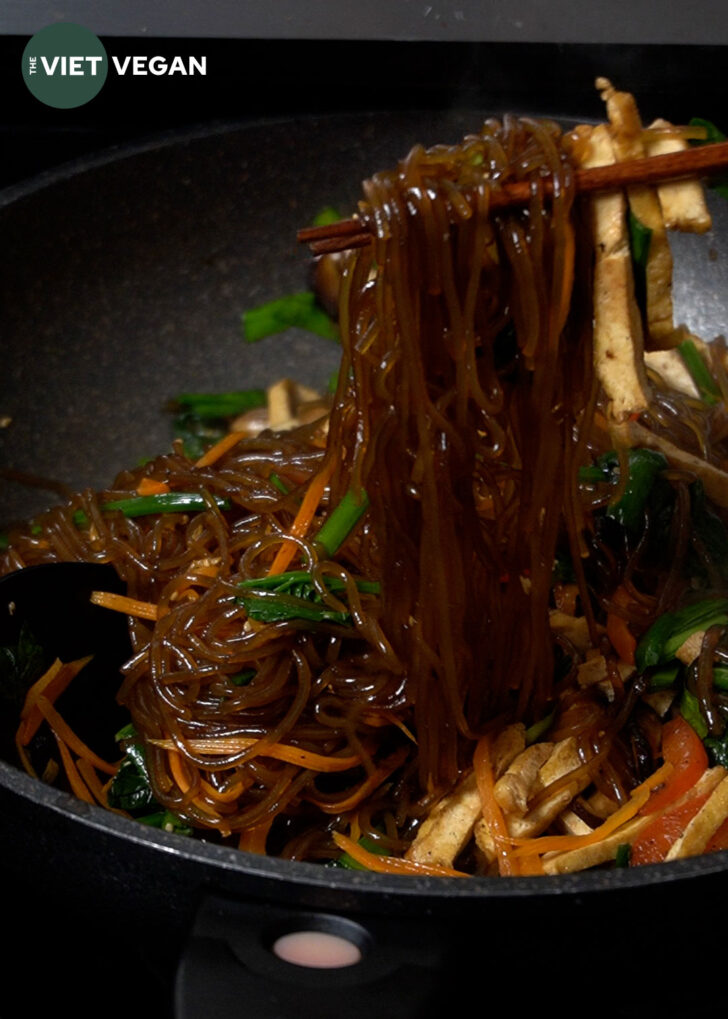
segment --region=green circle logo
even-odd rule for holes
[[[104,47],[96,35],[82,26],[65,22],[47,26],[35,34],[26,45],[22,58],[22,74],[27,87],[34,96],[46,105],[59,109],[71,109],[85,104],[96,96],[106,80],[108,69],[108,58]]]

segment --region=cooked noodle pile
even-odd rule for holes
[[[620,491],[580,480],[579,470],[615,446],[607,398],[593,367],[593,265],[588,216],[573,192],[574,145],[550,122],[505,117],[453,147],[414,148],[397,168],[366,180],[359,215],[375,235],[373,244],[345,256],[339,314],[343,353],[338,387],[328,417],[293,431],[240,438],[209,465],[188,460],[181,447],[119,477],[105,493],[84,492],[12,535],[3,570],[59,559],[114,562],[131,597],[152,606],[153,619],[129,616],[134,650],[118,693],[144,746],[156,801],[193,825],[249,848],[301,859],[330,859],[340,854],[334,835],[365,836],[386,857],[404,857],[425,817],[472,776],[475,748],[490,746],[494,775],[499,734],[526,730],[548,719],[550,745],[572,738],[576,747],[577,796],[562,777],[566,805],[588,790],[593,814],[581,803],[581,818],[598,825],[597,798],[619,808],[659,764],[661,716],[642,699],[647,681],[628,669],[604,629],[610,615],[639,637],[661,614],[682,604],[692,543],[693,474],[673,464],[664,481],[676,499],[668,521],[647,506],[642,538],[634,542],[604,510]],[[652,404],[628,423],[716,465],[726,453],[723,409],[672,390],[654,374]],[[314,618],[262,619],[242,594],[256,591],[254,580],[293,570],[308,573],[308,602],[324,612]],[[130,517],[103,507],[140,490],[146,478],[173,491],[202,493],[205,509]],[[338,548],[322,540],[319,531],[346,500],[364,512]],[[532,198],[524,208],[490,210],[492,192],[513,180],[529,180]],[[601,654],[610,691],[577,682],[577,666]],[[481,843],[459,849],[458,869],[481,873],[493,870]],[[722,566],[705,546],[696,550],[711,594],[725,586]],[[554,624],[555,611],[581,622],[584,644]],[[615,451],[625,491],[628,443]],[[569,580],[554,581],[557,562],[570,563]],[[701,676],[703,702],[717,712]]]

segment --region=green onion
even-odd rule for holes
[[[272,623],[298,619],[315,623],[330,622],[346,625],[350,623],[350,613],[336,610],[322,604],[317,604],[301,597],[261,588],[239,596],[238,600],[244,606],[249,617],[259,622]]]
[[[388,850],[373,840],[363,835],[356,844],[371,853],[384,856],[388,855]],[[334,861],[334,865],[339,867],[356,870],[368,870],[365,866],[357,861],[347,853],[343,853]]]
[[[697,697],[686,688],[682,692],[679,704],[679,709],[682,716],[692,727],[701,739],[704,740],[708,734],[708,728],[701,711],[699,702]]]
[[[315,622],[332,622],[347,625],[351,622],[350,613],[325,606],[310,573],[304,570],[294,570],[283,573],[248,579],[239,583],[239,601],[244,605],[249,617],[261,622],[276,622],[299,619]],[[362,490],[357,497],[350,489],[331,513],[315,536],[315,542],[328,557],[333,557],[367,510],[369,502],[366,492]],[[325,576],[322,581],[330,592],[340,592],[346,589],[344,581],[338,577]],[[381,586],[376,582],[358,579],[355,584],[361,593],[378,594]]]
[[[530,745],[536,742],[542,738],[551,726],[555,717],[556,709],[554,708],[550,713],[527,729],[525,734],[526,744]]]
[[[369,507],[368,494],[363,489],[357,496],[350,488],[319,530],[315,539],[329,557],[334,556]]]
[[[631,855],[631,845],[628,843],[622,843],[617,848],[614,862],[616,868],[625,868],[629,866]]]
[[[246,341],[252,343],[292,327],[304,329],[329,339],[338,340],[339,336],[337,326],[317,302],[316,295],[309,290],[280,298],[244,312],[242,316],[243,335]]]
[[[189,825],[177,815],[168,810],[162,810],[151,814],[136,817],[135,820],[150,827],[183,835],[190,836],[194,834],[193,828]]]
[[[631,253],[633,264],[635,291],[635,297],[638,307],[644,312],[646,308],[646,300],[647,288],[646,275],[652,236],[652,230],[644,224],[630,211],[628,215],[628,223]]]
[[[170,492],[146,496],[131,497],[104,503],[101,508],[103,512],[119,511],[129,518],[164,513],[204,511],[208,506],[208,502],[201,493]],[[73,516],[74,524],[79,527],[88,526],[89,520],[84,511],[78,509]],[[230,509],[230,501],[221,497],[215,497],[215,502],[219,509]]]
[[[615,519],[631,532],[638,531],[643,522],[645,506],[657,477],[668,465],[666,457],[660,452],[643,448],[633,448],[628,451],[628,477],[620,498],[608,506],[606,511],[607,515]],[[594,465],[580,468],[578,475],[581,482],[591,484],[606,482],[616,484],[619,478],[619,455],[613,449],[599,457]]]
[[[644,224],[631,212],[629,214],[630,246],[633,259],[640,266],[644,268],[647,264],[652,235],[652,230]]]
[[[728,666],[715,666],[713,669],[713,683],[715,688],[724,691],[728,690]]]
[[[277,473],[273,472],[269,475],[269,481],[284,495],[289,494],[289,489]]]
[[[229,677],[230,681],[236,686],[245,686],[249,684],[256,674],[256,670],[252,668],[248,668],[241,671],[241,672],[234,674]]]
[[[649,682],[648,691],[653,692],[672,688],[675,684],[679,675],[681,668],[679,664],[674,664],[658,669],[651,674]]]
[[[678,350],[687,369],[697,388],[703,402],[713,405],[721,401],[721,392],[706,363],[692,339],[688,338],[678,345]]]
[[[331,206],[326,206],[319,211],[313,218],[311,226],[326,226],[337,222],[343,218],[341,213]]]
[[[250,617],[260,622],[275,622],[297,619],[302,619],[314,622],[332,622],[348,625],[351,621],[350,613],[333,609],[323,604],[320,593],[316,588],[310,573],[300,570],[241,581],[237,586],[242,592],[238,599],[244,606]],[[381,586],[375,581],[356,580],[357,589],[363,593],[378,594]],[[346,586],[341,578],[326,576],[323,581],[330,592],[344,591]]]
[[[640,673],[648,668],[664,664],[672,660],[683,643],[694,633],[705,630],[714,625],[724,625],[728,623],[728,599],[722,598],[706,599],[673,612],[663,614],[645,633],[638,644],[635,655],[635,662]]]
[[[285,593],[293,593],[300,597],[305,597],[304,588],[313,587],[312,575],[304,570],[295,570],[277,574],[272,574],[257,578],[252,578],[239,582],[238,587],[244,590],[269,590]],[[376,594],[380,593],[380,586],[378,582],[357,579],[355,583],[358,590],[364,593]],[[340,577],[332,576],[324,576],[323,580],[328,590],[335,592],[345,590],[346,584]]]
[[[690,126],[695,126],[705,128],[706,135],[704,139],[690,139],[690,145],[700,145],[726,141],[726,135],[712,122],[702,118],[693,118],[689,121]],[[708,182],[708,186],[724,198],[728,198],[728,177],[722,176],[713,178],[712,181]]]
[[[267,401],[267,395],[265,389],[249,389],[222,393],[182,393],[169,402],[169,410],[187,413],[201,419],[217,419],[233,417],[253,409],[265,406]]]

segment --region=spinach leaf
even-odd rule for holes
[[[279,298],[243,312],[241,319],[244,338],[247,342],[252,343],[294,327],[303,329],[333,340],[339,340],[338,327],[319,304],[316,295],[311,291],[304,291]]]
[[[17,645],[0,647],[0,699],[6,707],[14,712],[20,711],[28,688],[42,675],[47,665],[47,654],[35,638],[27,622],[21,624]]]
[[[704,128],[707,136],[703,139],[691,139],[690,144],[695,145],[710,144],[726,140],[726,135],[712,122],[702,118],[695,117],[690,120],[690,126],[695,126]],[[713,190],[724,198],[728,198],[728,177],[723,176],[714,178],[708,185]]]

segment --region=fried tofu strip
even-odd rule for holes
[[[651,236],[646,268],[646,315],[649,346],[670,346],[669,339],[674,332],[672,291],[673,261],[660,202],[655,187],[641,186],[628,189],[628,199],[631,212],[638,221],[651,231]],[[617,162],[647,156],[643,140],[643,127],[634,97],[629,93],[617,91],[606,78],[597,78],[596,85],[605,101]]]
[[[525,814],[528,806],[528,799],[531,794],[540,770],[552,754],[554,745],[548,742],[533,743],[519,755],[494,786],[494,796],[501,809],[507,813]]]
[[[412,844],[407,851],[406,858],[414,862],[452,866],[459,853],[463,850],[472,836],[474,827],[481,814],[481,802],[474,774],[470,773],[458,785],[454,791],[440,801],[420,827]],[[525,725],[518,723],[509,726],[500,733],[494,742],[493,755],[496,776],[501,776],[525,749]]]
[[[481,802],[474,773],[470,773],[456,788],[453,792],[438,803],[420,827],[416,837],[406,854],[406,859],[419,863],[435,864],[451,867],[459,853],[464,849],[471,837],[475,823],[481,815]]]
[[[712,220],[706,204],[704,191],[700,182],[695,180],[662,183],[656,187],[666,229],[703,234],[710,230],[712,225]],[[648,127],[645,139],[645,148],[648,156],[659,155],[688,149],[688,142],[676,132],[668,121],[658,118]]]
[[[579,772],[582,762],[579,756],[576,741],[572,736],[555,744],[541,744],[549,748],[548,758],[537,769],[533,766],[538,757],[534,752],[539,743],[527,748],[511,765],[508,773],[519,781],[501,784],[501,779],[496,784],[501,805],[512,801],[514,810],[504,810],[504,817],[509,834],[515,838],[530,838],[542,834],[573,800],[591,782],[588,774]],[[481,816],[474,829],[476,843],[486,861],[490,862],[496,859],[496,845],[487,823]],[[548,788],[573,772],[575,777],[548,795]],[[528,802],[538,798],[537,804],[528,810]]]
[[[620,829],[596,843],[579,848],[545,856],[543,862],[544,874],[562,874],[575,872],[603,864],[615,858],[620,845],[631,842],[636,836],[651,820],[649,816],[635,818],[620,828]]]
[[[666,860],[671,860],[690,857],[703,853],[710,839],[715,833],[728,816],[728,777],[724,777],[714,789],[706,802],[687,826],[683,834],[671,847],[666,856]]]
[[[642,411],[649,405],[649,387],[643,361],[643,337],[641,320],[635,297],[631,254],[626,219],[626,200],[621,192],[598,194],[590,200],[591,224],[595,249],[594,280],[594,356],[595,370],[610,402],[610,414],[617,422]],[[593,128],[582,127],[575,138],[574,153],[577,162],[584,168],[609,165],[617,161],[608,125],[599,125]]]
[[[699,398],[699,391],[685,364],[680,353],[677,349],[649,351],[645,353],[645,363],[647,367],[657,373],[670,388],[694,398]]]

